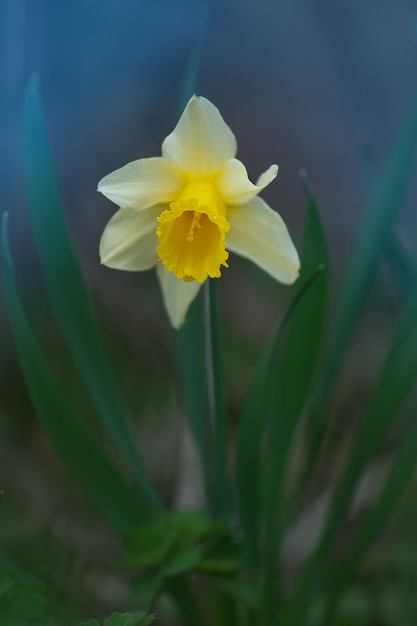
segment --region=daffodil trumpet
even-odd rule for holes
[[[101,262],[108,267],[131,271],[143,271],[155,267],[162,291],[164,303],[171,323],[177,329],[183,324],[189,306],[206,280],[220,277],[222,268],[228,268],[229,250],[251,260],[278,281],[289,285],[296,280],[299,270],[299,257],[284,222],[258,195],[277,176],[278,166],[273,164],[259,178],[256,184],[250,183],[245,166],[236,157],[237,146],[235,136],[224,121],[218,109],[206,98],[193,96],[188,103],[175,129],[162,143],[162,157],[143,158],[130,163],[103,178],[97,189],[120,207],[105,228],[100,245]]]

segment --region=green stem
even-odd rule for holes
[[[204,321],[205,355],[208,410],[208,417],[210,430],[213,434],[213,455],[215,498],[215,511],[218,515],[226,517],[230,511],[230,502],[228,484],[227,459],[227,426],[223,400],[221,374],[221,366],[218,324],[217,304],[214,280],[207,280],[204,286]]]
[[[204,310],[203,294],[200,292],[188,311],[187,322],[176,334],[178,365],[185,402],[187,419],[199,453],[208,507],[212,513],[214,508],[212,448],[213,449],[211,428],[207,418],[207,403],[205,351]]]
[[[206,622],[204,618],[204,612],[199,600],[198,593],[187,578],[180,576],[175,578],[170,579],[167,585],[168,591],[181,611],[186,626],[206,626]]]

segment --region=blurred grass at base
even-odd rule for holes
[[[16,563],[48,583],[53,614],[69,620],[92,615],[99,617],[126,606],[132,600],[127,576],[111,567],[111,559],[118,554],[118,544],[65,474],[39,427],[23,389],[19,371],[10,352],[7,379],[11,399],[18,399],[18,405],[9,405],[1,414],[0,474],[5,495],[1,508],[0,531],[3,552]],[[99,318],[118,381],[128,400],[133,425],[151,473],[165,502],[174,507],[196,470],[196,459],[192,456],[180,463],[187,445],[181,405],[174,385],[176,377],[173,354],[172,336],[164,320],[155,277],[150,272],[132,299],[132,307],[138,307],[137,336],[98,309]],[[374,380],[398,306],[395,291],[380,277],[371,296],[372,304],[360,325],[348,357],[347,365],[334,406],[330,430],[300,518],[336,478],[349,437]],[[232,275],[227,275],[221,285],[222,337],[224,344],[227,398],[233,435],[233,423],[260,347],[279,310],[285,310],[286,292],[243,261],[237,261]],[[417,502],[410,496],[417,488],[414,484],[409,490],[388,530],[375,547],[354,584],[344,595],[340,608],[340,624],[367,623],[367,617],[384,613],[385,602],[391,607],[379,619],[382,626],[408,626],[408,621],[393,622],[390,616],[396,608],[411,566],[403,557],[417,549],[412,533],[402,533],[402,524],[417,518]],[[56,373],[80,407],[84,404],[74,385],[64,379],[69,368],[61,340],[51,318],[40,314],[42,304],[29,307],[44,350]],[[154,317],[146,319],[140,309],[141,293],[148,298],[148,310],[156,310]],[[194,483],[188,487],[188,502],[200,503],[202,497]],[[299,565],[297,558],[286,552],[289,580]],[[381,461],[390,459],[391,451],[389,445],[381,452]],[[404,409],[404,420],[411,419],[411,399]],[[228,290],[228,281],[238,280],[232,296]],[[401,436],[400,427],[390,441],[393,447]],[[301,541],[309,544],[309,536],[304,536]],[[332,467],[332,477],[328,476],[328,467]],[[291,485],[290,474],[285,481]]]

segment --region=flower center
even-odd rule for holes
[[[172,202],[169,209],[162,212],[158,219],[160,224],[156,231],[159,242],[157,252],[160,262],[164,264],[167,270],[174,273],[176,277],[188,281],[196,280],[202,284],[208,277],[215,278],[220,277],[220,266],[227,267],[228,252],[226,250],[225,235],[230,226],[225,217],[225,206],[213,184],[205,181],[193,181],[186,186],[176,201]]]

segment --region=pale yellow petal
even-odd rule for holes
[[[153,157],[134,161],[104,177],[98,184],[98,190],[115,203],[121,207],[142,210],[159,203],[168,203],[173,200],[180,190],[183,183],[181,170],[176,163],[163,157]]]
[[[234,157],[237,149],[235,136],[225,122],[217,108],[206,98],[193,96],[188,103],[175,129],[164,141],[162,147],[162,155],[176,161],[186,172],[208,174],[220,171],[224,163],[229,159]]]
[[[251,182],[248,177],[247,171],[243,163],[237,159],[230,159],[224,165],[220,175],[216,180],[216,184],[219,191],[226,203],[233,206],[247,203],[271,183],[277,175],[278,169],[278,165],[271,165],[269,169],[260,176],[256,185]]]
[[[277,280],[286,284],[292,284],[298,276],[300,263],[297,252],[282,218],[274,211],[259,197],[255,197],[248,204],[230,208],[227,214],[231,227],[226,236],[226,245],[229,250],[251,260]]]
[[[140,211],[130,211],[122,208],[114,215],[108,223],[103,233],[100,244],[100,256],[102,264],[117,269],[132,271],[140,271],[152,268],[157,262],[156,250],[158,243],[156,233],[156,229],[158,225],[157,218],[165,207],[160,205]]]
[[[186,282],[176,277],[172,272],[168,272],[162,264],[158,264],[156,268],[157,275],[161,288],[164,303],[168,316],[173,327],[177,329],[184,323],[186,314],[191,303],[196,296],[201,286],[197,281]]]
[[[271,183],[276,177],[279,169],[278,165],[273,164],[264,172],[260,175],[256,183],[256,188],[263,189]]]

